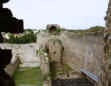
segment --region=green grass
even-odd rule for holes
[[[50,63],[50,69],[52,78],[55,79],[58,73],[59,73],[68,72],[66,73],[73,71],[73,70],[69,65],[65,64],[61,64],[57,62],[53,61],[51,62]]]
[[[67,72],[74,71],[69,65],[65,64],[62,65],[64,71]]]
[[[48,74],[43,75],[43,81],[45,81],[49,78],[47,77],[51,77],[51,74],[50,73]]]
[[[38,86],[42,86],[42,72],[39,67],[35,68],[25,67],[27,68],[17,68],[17,69],[14,75],[16,86],[23,85],[31,85]],[[20,70],[21,70],[21,71],[20,72]]]
[[[50,61],[50,66],[51,76],[54,80],[55,79],[57,75],[57,73],[62,72],[64,72],[62,70],[62,66],[57,62],[53,61],[51,63]]]

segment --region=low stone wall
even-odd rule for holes
[[[38,45],[36,44],[0,44],[0,48],[3,49],[11,49],[12,51],[12,58],[11,63],[14,63],[18,57],[20,61],[20,65],[18,66],[23,67],[36,67],[40,66],[40,59],[36,54],[36,50],[38,49]]]
[[[42,71],[43,85],[44,86],[52,86],[50,72],[50,68],[49,59],[49,55],[46,51],[45,45],[43,45],[37,50],[37,54],[40,58],[40,67]]]
[[[10,64],[6,66],[5,70],[7,74],[8,74],[12,77],[16,69],[19,65],[20,61],[19,58],[17,59],[16,60],[14,63],[10,63]]]
[[[80,73],[78,72],[74,72],[64,73],[65,72],[57,74],[57,78],[64,79],[71,79],[82,78],[84,76]]]

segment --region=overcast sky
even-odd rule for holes
[[[58,24],[62,27],[69,29],[84,29],[88,28],[92,26],[97,26],[95,25],[104,26],[105,24],[104,17],[106,14],[106,12],[108,4],[108,0],[9,0],[11,1],[4,5],[4,7],[7,7],[11,9],[13,13],[14,17],[25,20],[24,21],[24,28],[41,29],[45,29],[46,25],[49,24]]]

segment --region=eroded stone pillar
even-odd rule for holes
[[[106,14],[108,15],[105,17],[106,24],[106,28],[104,36],[105,45],[104,50],[104,55],[103,60],[101,64],[101,74],[99,78],[99,82],[98,86],[111,86],[111,0],[109,0],[108,9]]]

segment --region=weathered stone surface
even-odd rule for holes
[[[37,44],[40,45],[44,45],[48,44],[49,40],[53,39],[57,39],[61,40],[62,45],[63,49],[62,56],[62,61],[64,64],[68,64],[70,67],[76,71],[80,71],[83,67],[84,68],[91,72],[92,73],[96,74],[94,75],[99,75],[100,73],[100,63],[102,62],[101,60],[101,56],[102,58],[104,54],[103,53],[104,42],[103,39],[103,33],[92,33],[78,34],[72,33],[65,31],[63,32],[59,35],[53,35],[45,33],[42,33],[37,36],[37,41],[38,39]],[[54,57],[54,59],[58,58],[59,57]],[[52,50],[51,49],[50,47],[50,50],[51,51],[54,51]],[[52,42],[51,44],[53,44]]]
[[[66,32],[64,33],[62,33],[60,37],[61,41],[62,41],[62,45],[64,48],[64,50],[62,56],[63,63],[70,65],[70,67],[76,71],[80,71],[82,68],[86,69],[92,73],[97,74],[95,75],[99,75],[100,68],[100,64],[98,64],[102,62],[100,61],[103,54],[103,47],[104,43],[103,38],[103,34],[99,33],[98,34],[92,33],[78,34]]]
[[[49,60],[54,61],[61,63],[62,63],[62,53],[63,49],[62,45],[61,40],[57,39],[52,39],[48,40],[48,43],[46,45],[48,51],[51,59]]]
[[[104,39],[105,43],[104,52],[104,57],[100,60],[102,60],[101,67],[101,73],[99,77],[99,81],[98,86],[111,86],[111,0],[109,0],[109,3],[107,12],[107,16],[105,17],[106,23],[106,29],[104,38],[105,40]]]
[[[47,53],[45,45],[41,45],[37,51],[39,52],[37,54],[40,58],[40,67],[42,71],[43,81],[43,86],[52,86],[50,73],[50,69],[49,58],[49,53]],[[44,78],[45,76],[45,80]]]
[[[17,58],[18,59],[19,57],[20,63],[20,67],[36,67],[40,66],[40,59],[36,54],[36,50],[38,49],[38,45],[36,44],[22,44],[24,45],[18,44],[0,44],[1,49],[11,49],[12,50],[12,54],[13,56],[11,62],[11,64],[14,64]]]
[[[17,58],[12,64],[12,62],[8,65],[6,66],[4,70],[5,70],[7,74],[8,74],[12,77],[14,73],[20,62],[19,58]]]

